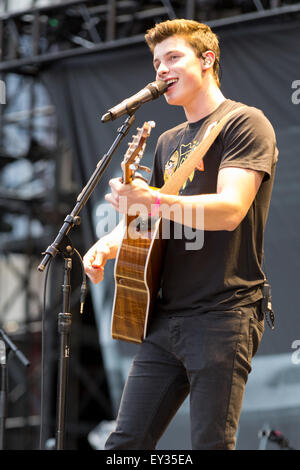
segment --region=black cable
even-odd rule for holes
[[[45,360],[45,356],[46,352],[45,347],[46,320],[46,296],[48,276],[51,263],[52,259],[51,258],[47,266],[44,281],[43,297],[42,320],[41,348],[41,404],[40,427],[40,440],[39,447],[42,451],[44,447],[44,416],[45,400],[44,402],[45,394],[45,366],[44,368]]]
[[[80,262],[82,271],[82,281],[81,288],[80,307],[80,312],[82,315],[87,292],[87,277],[84,268],[84,266],[82,258],[80,254],[76,248],[74,248],[74,251],[78,258]]]

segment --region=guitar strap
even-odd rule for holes
[[[200,143],[190,154],[189,156],[184,162],[174,173],[159,190],[160,193],[177,195],[179,191],[193,171],[200,163],[203,159],[205,155],[213,143],[222,130],[225,125],[232,116],[237,113],[242,109],[247,106],[243,105],[233,110],[228,113],[211,129],[209,133]]]

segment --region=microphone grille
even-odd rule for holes
[[[152,99],[156,99],[157,98],[166,91],[168,87],[167,83],[161,80],[158,80],[154,82],[148,84],[146,88],[150,90],[152,97]]]
[[[162,80],[158,80],[155,82],[158,92],[160,93],[158,94],[163,94],[168,88],[168,84]]]

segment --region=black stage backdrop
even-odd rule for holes
[[[272,286],[273,304],[276,315],[276,329],[272,332],[267,328],[256,361],[258,373],[253,379],[254,395],[245,396],[244,412],[240,432],[240,448],[257,448],[257,427],[267,424],[284,428],[286,432],[295,433],[288,426],[285,419],[291,410],[300,409],[300,381],[296,340],[300,340],[299,302],[300,240],[300,184],[299,139],[300,123],[300,21],[291,21],[278,24],[253,25],[216,31],[219,36],[221,47],[222,89],[225,96],[262,109],[274,126],[277,136],[279,151],[279,161],[265,239],[266,270]],[[78,181],[78,191],[86,184],[98,162],[110,147],[124,118],[103,125],[100,118],[106,110],[133,94],[155,79],[152,63],[152,56],[144,44],[99,53],[87,55],[57,63],[42,71],[42,76],[56,107],[59,123],[71,147]],[[86,249],[107,230],[104,223],[106,214],[103,197],[108,191],[108,179],[120,175],[120,164],[135,129],[147,120],[155,120],[156,126],[149,138],[143,164],[151,166],[156,140],[160,133],[185,119],[183,111],[177,107],[169,107],[162,96],[157,100],[146,104],[137,111],[135,124],[113,158],[110,165],[82,214]],[[113,263],[109,262],[106,269],[106,280],[100,285],[92,288],[95,314],[99,329],[99,340],[102,348],[116,410],[120,397],[120,393],[128,368],[128,364],[137,346],[110,340],[110,317],[114,291],[113,272]],[[243,426],[247,427],[252,421],[252,442],[249,433],[243,438]],[[275,394],[278,399],[270,404],[270,397]],[[114,221],[114,214],[110,212],[109,225]],[[294,425],[300,429],[300,415]],[[264,410],[267,414],[264,419],[258,420]],[[261,390],[261,410],[258,405]],[[280,419],[273,421],[275,416],[284,416]]]

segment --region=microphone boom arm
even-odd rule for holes
[[[67,235],[74,226],[80,224],[80,219],[79,214],[87,202],[110,162],[114,153],[123,139],[128,133],[135,120],[135,116],[133,113],[128,116],[122,126],[118,130],[118,135],[108,151],[98,163],[88,182],[77,198],[77,202],[72,211],[64,220],[64,222],[57,235],[54,241],[46,250],[43,254],[44,256],[38,267],[39,271],[43,272],[51,258],[54,258],[59,251],[63,251],[65,248]]]

